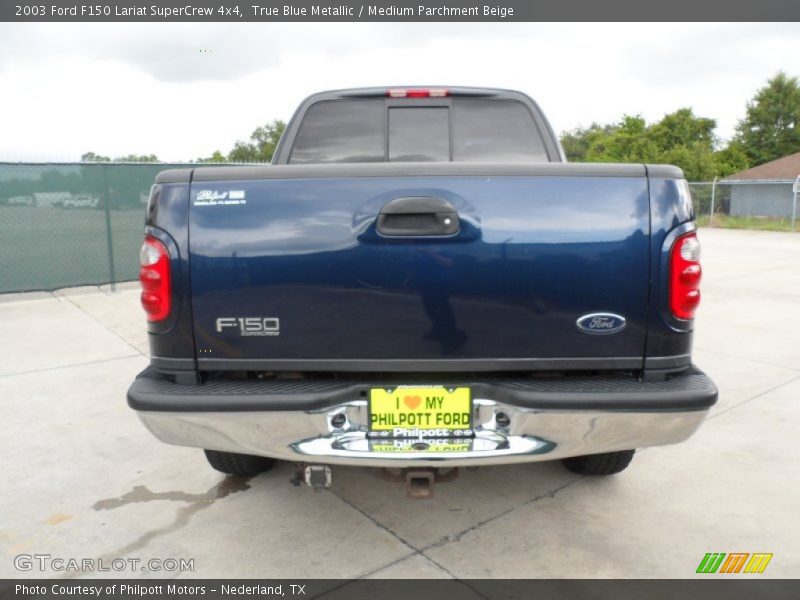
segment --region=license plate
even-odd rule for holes
[[[369,405],[370,431],[393,437],[421,437],[438,438],[447,437],[451,432],[457,435],[469,435],[472,425],[472,413],[471,392],[468,387],[449,388],[444,386],[402,386],[394,388],[374,388],[370,390]]]

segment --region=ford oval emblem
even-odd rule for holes
[[[600,335],[617,333],[625,328],[626,324],[626,320],[623,316],[611,313],[593,313],[582,316],[578,319],[576,323],[578,329],[583,333]]]

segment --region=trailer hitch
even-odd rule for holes
[[[401,469],[398,473],[394,473],[387,469],[382,470],[383,477],[391,481],[401,482],[405,482],[406,496],[411,499],[426,499],[434,497],[435,483],[442,483],[454,481],[459,475],[458,467],[445,470],[437,468],[411,468]]]

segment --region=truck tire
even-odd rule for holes
[[[566,468],[571,471],[578,474],[595,476],[616,474],[626,469],[633,457],[635,450],[620,451],[580,456],[563,459],[562,461]]]
[[[274,466],[275,460],[271,458],[205,449],[204,451],[206,458],[210,465],[216,470],[229,475],[248,477],[253,476],[268,470]]]

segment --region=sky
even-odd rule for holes
[[[227,152],[238,139],[247,139],[254,128],[275,118],[288,120],[303,97],[318,91],[362,86],[437,85],[500,87],[521,90],[537,100],[557,132],[591,124],[617,121],[625,114],[640,114],[650,122],[682,107],[692,107],[697,115],[717,119],[719,137],[730,138],[747,102],[779,69],[793,76],[800,76],[800,37],[796,24],[576,23],[554,24],[494,23],[466,24],[435,23],[189,24],[145,23],[14,24],[0,23],[0,161],[75,161],[87,150],[112,157],[130,154],[155,154],[163,161],[182,161],[210,155],[216,149]]]

